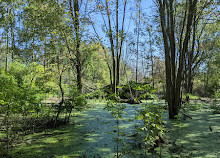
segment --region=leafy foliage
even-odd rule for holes
[[[43,98],[42,95],[44,94],[44,90],[39,86],[37,86],[37,81],[36,76],[35,78],[36,73],[41,74],[42,70],[40,66],[36,66],[35,69],[35,73],[32,73],[30,67],[23,65],[18,62],[13,62],[15,63],[11,64],[10,69],[6,72],[2,70],[1,72],[0,79],[0,84],[5,86],[1,86],[0,96],[1,100],[2,108],[9,105],[11,107],[10,110],[13,113],[22,113],[25,115],[36,110],[38,106],[38,105]],[[6,109],[2,109],[3,112]],[[43,86],[42,83],[41,86]]]
[[[211,109],[213,109],[213,113],[216,114],[220,114],[220,104],[218,104],[217,100],[214,100],[211,105]]]
[[[77,91],[76,86],[72,86],[72,88],[71,88],[69,93],[68,96],[69,100],[68,98],[65,102],[66,110],[67,110],[71,111],[72,109],[72,108],[80,110],[81,109],[87,105],[87,103],[85,95],[81,94]]]
[[[163,141],[163,137],[165,130],[164,124],[163,113],[164,110],[162,105],[156,104],[148,104],[150,105],[145,105],[138,113],[137,119],[138,118],[139,120],[143,120],[144,126],[145,127],[141,127],[141,130],[145,132],[145,137],[143,140],[148,146],[150,148],[156,145],[156,146],[160,146]]]
[[[153,99],[157,96],[154,95],[154,93],[156,90],[152,85],[145,83],[138,83],[130,81],[130,82],[125,85],[123,85],[120,87],[119,88],[119,94],[120,98],[124,99],[128,99],[132,97],[131,95],[135,96],[135,98],[139,99],[137,100],[142,100]]]

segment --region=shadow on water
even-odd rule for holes
[[[12,157],[56,157],[100,157],[99,154],[103,152],[103,153],[108,154],[113,153],[112,149],[109,146],[109,142],[111,145],[111,138],[106,136],[108,134],[104,133],[109,131],[114,124],[112,123],[114,118],[110,115],[108,111],[104,111],[102,107],[99,106],[94,108],[86,110],[82,112],[76,112],[74,119],[75,124],[71,124],[65,127],[61,127],[51,132],[43,133],[39,133],[32,135],[27,136],[25,145],[23,144],[19,147],[12,151]],[[107,122],[109,122],[107,126],[101,126]]]
[[[43,158],[52,157],[83,157],[90,158],[97,157],[102,157],[111,158],[116,156],[116,150],[117,142],[113,139],[117,137],[117,130],[116,121],[114,117],[110,113],[110,112],[104,109],[105,104],[98,104],[93,107],[74,114],[74,124],[71,124],[65,127],[61,127],[53,131],[49,131],[45,134],[46,133],[37,133],[33,135],[28,135],[25,139],[26,143],[14,149],[11,153],[12,157],[20,157],[18,158],[27,157],[45,157]],[[120,132],[124,132],[124,136],[119,136],[126,141],[127,136],[129,137],[134,131],[134,124],[139,122],[132,122],[127,120],[134,118],[137,108],[140,108],[140,105],[130,105],[126,104],[126,113],[123,117],[124,121],[120,120]]]
[[[212,110],[207,106],[209,105],[205,105],[203,108],[193,111],[188,109],[186,113],[190,115],[193,119],[186,118],[188,119],[177,121],[168,121],[168,125],[171,127],[171,131],[168,133],[169,139],[171,140],[167,145],[166,143],[165,147],[167,150],[164,155],[166,157],[189,157],[206,158],[210,157],[215,158],[220,158],[220,114],[213,114]]]

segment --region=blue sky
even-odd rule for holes
[[[126,12],[126,16],[125,20],[124,31],[126,33],[131,32],[129,33],[134,33],[134,28],[135,30],[136,26],[134,19],[131,19],[131,16],[134,17],[138,14],[138,8],[136,7],[135,0],[128,0]],[[103,44],[107,45],[108,47],[109,43],[109,42],[107,38],[106,37],[106,32],[105,34],[102,30],[102,28],[104,24],[102,16],[100,13],[101,12],[95,12],[91,14],[92,21],[95,23],[94,25],[101,39],[102,37],[103,39]],[[141,12],[145,14],[145,15],[148,19],[147,22],[150,23],[153,18],[153,14],[154,15],[156,11],[154,2],[152,1],[154,0],[142,0],[141,5]],[[123,7],[124,1],[119,1],[119,29],[121,29],[122,22],[123,16]],[[112,20],[111,19],[112,25],[113,28],[115,25],[115,15],[111,16]],[[107,11],[103,11],[104,18],[106,22],[107,26],[108,24],[106,12]],[[95,35],[95,34],[92,28],[89,25],[88,29],[90,33]],[[109,7],[115,9],[115,5]],[[91,5],[90,7],[95,7]],[[105,4],[104,1],[103,4]]]
[[[131,19],[131,16],[135,18],[138,13],[138,9],[136,6],[135,0],[128,0],[126,12],[125,24],[125,28],[124,29],[125,33],[131,33],[135,34],[134,30],[136,27],[135,20],[139,18],[137,18]],[[103,24],[104,24],[102,16],[99,12],[93,12],[95,13],[91,13],[91,17],[100,38],[102,38],[102,42],[105,46],[110,47],[110,43],[108,38],[106,36],[106,32],[105,34],[102,30]],[[147,18],[146,22],[151,24],[154,17],[153,17],[156,13],[156,7],[153,1],[154,0],[142,0],[141,5],[141,12],[144,13],[146,18]],[[145,41],[149,41],[148,35],[144,35],[146,36],[140,36],[140,41],[146,44],[142,47],[139,47],[139,54],[141,53],[143,54],[141,55],[149,55],[149,44]],[[125,54],[126,50],[126,47],[128,43],[124,42],[123,52],[124,56],[124,58],[128,59],[129,58],[129,64],[135,66],[136,57],[135,53],[137,52],[135,50],[130,52],[129,57]],[[119,29],[121,29],[121,27],[123,16],[123,7],[124,1],[120,0],[119,1]],[[116,23],[115,21],[117,16],[113,15],[111,16],[112,20],[112,27],[114,27]],[[88,29],[90,33],[95,35],[95,34],[92,27],[88,25]],[[108,26],[106,11],[103,11],[104,18]],[[137,36],[133,36],[133,40],[136,44],[137,38]],[[142,29],[146,28],[148,24],[142,24]],[[140,63],[139,67],[141,67],[141,65],[142,57],[139,55],[140,59]],[[115,9],[115,4],[110,7],[111,8]],[[153,53],[158,54],[156,51]],[[96,7],[91,5],[90,7]],[[136,46],[133,47],[136,49]],[[104,2],[103,0],[103,4],[105,4]]]

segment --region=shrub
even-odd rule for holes
[[[140,120],[143,120],[144,126],[140,129],[145,132],[145,136],[143,140],[148,147],[149,148],[160,146],[163,141],[163,135],[165,130],[163,117],[162,113],[163,114],[164,109],[162,105],[150,104],[152,105],[145,105],[142,109],[138,111],[138,116],[136,117]]]

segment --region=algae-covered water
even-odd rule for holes
[[[72,118],[72,123],[67,126],[41,133],[30,135],[24,137],[24,143],[20,144],[18,147],[11,150],[10,154],[12,157],[27,158],[31,157],[54,158],[76,157],[93,158],[111,158],[116,157],[117,142],[114,140],[117,136],[117,128],[116,119],[112,116],[110,112],[104,109],[105,103],[93,103],[91,107],[80,112],[75,112]],[[216,158],[220,157],[220,114],[213,114],[211,109],[207,106],[193,111],[191,109],[185,112],[193,119],[188,118],[171,121],[167,118],[167,113],[164,114],[166,122],[166,127],[167,131],[166,136],[166,140],[161,149],[162,153],[162,157],[211,157]],[[134,135],[138,132],[135,127],[142,123],[133,119],[141,105],[132,105],[126,104],[126,109],[124,110],[127,114],[123,114],[123,120],[119,121],[120,129],[120,135],[121,141],[119,147],[121,157],[141,157],[159,157],[159,148],[156,149],[154,153],[145,153],[144,149],[140,147],[140,139]],[[164,104],[164,102],[160,102],[157,104]]]
[[[166,135],[169,142],[164,144],[164,157],[171,157],[192,158],[190,157],[197,158],[220,158],[220,114],[213,113],[213,111],[207,103],[203,104],[203,106],[197,110],[187,109],[185,113],[193,119],[187,118],[179,120],[175,121],[173,120],[168,122],[167,126],[170,127],[170,132]]]
[[[108,110],[104,109],[105,105],[104,103],[102,104],[94,104],[89,108],[80,112],[75,112],[72,119],[73,123],[65,127],[62,127],[56,130],[30,135],[25,137],[25,141],[26,143],[12,151],[13,157],[31,157],[84,157],[88,158],[99,157],[108,157],[110,158],[115,157],[116,153],[117,142],[114,140],[117,136],[117,127],[116,120],[111,114]],[[127,104],[125,110],[127,112],[123,116],[123,120],[119,120],[120,134],[120,138],[122,138],[122,142],[120,144],[120,152],[124,146],[125,148],[125,143],[129,143],[126,137],[130,138],[134,132],[135,128],[134,127],[137,121],[133,121],[129,120],[134,118],[136,112],[136,109],[140,107],[140,105],[131,105]],[[127,155],[132,155],[131,151]],[[126,154],[122,155],[126,157]],[[128,147],[130,150],[131,146]],[[128,150],[123,153],[128,152],[128,151]],[[142,153],[142,151],[139,152]]]

